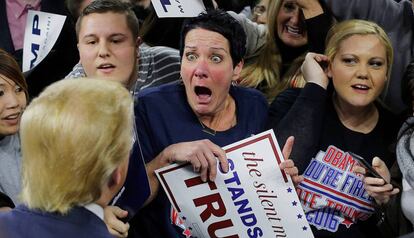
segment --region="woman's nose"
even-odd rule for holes
[[[194,73],[196,77],[200,78],[204,78],[208,77],[208,67],[204,61],[202,59],[197,65],[195,71],[195,73]]]
[[[6,107],[9,108],[15,108],[19,106],[19,101],[17,95],[14,93],[8,93],[6,97],[5,96],[6,103]]]

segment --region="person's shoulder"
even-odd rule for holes
[[[405,118],[404,114],[399,115],[394,113],[382,103],[376,102],[377,110],[378,108],[380,124],[382,127],[390,136],[395,137],[400,129],[405,119]]]
[[[241,96],[250,98],[254,98],[255,100],[262,101],[266,101],[265,97],[262,92],[254,88],[243,87],[241,86],[235,86],[237,87],[232,87],[230,92],[236,95],[237,96]]]
[[[86,77],[86,75],[83,67],[81,63],[79,61],[73,68],[71,72],[67,75],[65,76],[66,80],[68,78],[77,78]]]
[[[13,221],[21,221],[26,218],[31,216],[32,214],[30,210],[24,205],[22,204],[20,204],[15,207],[13,205],[13,209],[7,212],[0,212],[0,224],[11,225],[15,222]]]
[[[278,108],[282,106],[286,106],[290,108],[294,103],[301,93],[303,89],[301,88],[288,88],[284,90],[278,95],[277,95],[270,105],[270,108],[274,108],[276,107]]]
[[[159,86],[151,87],[146,88],[140,91],[138,95],[138,100],[144,99],[147,98],[157,97],[160,95],[165,95],[172,94],[176,92],[182,92],[184,87],[180,81],[174,81],[176,82],[167,83]]]
[[[241,104],[244,106],[248,105],[252,105],[254,107],[259,107],[263,108],[267,111],[268,105],[267,101],[266,99],[262,92],[256,89],[238,86],[234,87],[231,87],[230,92],[230,93],[234,98],[240,106]]]
[[[158,58],[167,56],[172,57],[177,57],[179,60],[179,51],[176,49],[164,46],[155,46],[151,47],[146,45],[142,46],[140,46],[140,56],[142,57],[146,57],[151,56],[155,58]]]

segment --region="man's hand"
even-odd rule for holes
[[[124,238],[128,236],[128,231],[130,226],[129,223],[125,223],[120,220],[121,219],[127,217],[128,213],[128,212],[116,206],[108,206],[104,208],[104,220],[107,227],[107,228],[112,235],[116,237],[120,237]]]

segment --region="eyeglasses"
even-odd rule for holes
[[[258,17],[259,16],[265,13],[266,11],[266,6],[262,5],[256,5],[253,9],[254,15],[255,13]]]

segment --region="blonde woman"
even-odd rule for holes
[[[323,43],[327,32],[332,24],[332,18],[323,8],[318,0],[275,0],[269,2],[267,12],[267,34],[263,34],[260,30],[260,27],[244,22],[241,18],[234,15],[243,25],[248,36],[247,46],[248,50],[247,55],[246,64],[239,78],[239,84],[243,86],[256,88],[263,92],[270,103],[277,94],[288,87],[303,87],[304,81],[300,77],[296,77],[299,68],[304,58],[305,53],[309,50],[316,52],[323,52],[324,47]]]
[[[386,105],[395,113],[399,113],[408,108],[404,104],[401,96],[403,92],[401,85],[405,69],[414,57],[414,21],[413,0],[344,0],[340,1],[334,0],[322,0],[328,7],[339,21],[350,19],[363,19],[375,22],[382,27],[390,38],[395,54],[390,77],[389,89],[383,93],[382,98]]]
[[[23,159],[22,166],[22,204],[9,212],[0,214],[0,237],[111,237],[103,220],[103,209],[118,191],[123,184],[127,173],[130,151],[133,143],[133,103],[128,91],[119,83],[110,81],[87,79],[83,80],[62,80],[48,87],[39,97],[34,99],[23,115],[21,123],[21,139]]]
[[[397,118],[384,108],[378,100],[379,96],[387,88],[393,57],[393,50],[389,39],[384,31],[376,23],[360,20],[351,20],[340,23],[331,29],[327,38],[326,55],[308,53],[301,69],[307,82],[303,90],[289,89],[279,95],[271,106],[270,124],[275,129],[279,141],[289,135],[295,135],[296,143],[292,152],[293,160],[306,179],[298,186],[297,191],[306,213],[306,217],[312,227],[316,237],[383,237],[376,225],[378,221],[374,215],[378,207],[387,203],[392,195],[399,191],[390,184],[390,175],[387,168],[395,162],[395,152],[392,145],[395,141],[400,124]],[[373,178],[363,169],[349,152],[359,155],[367,160],[383,178]]]

